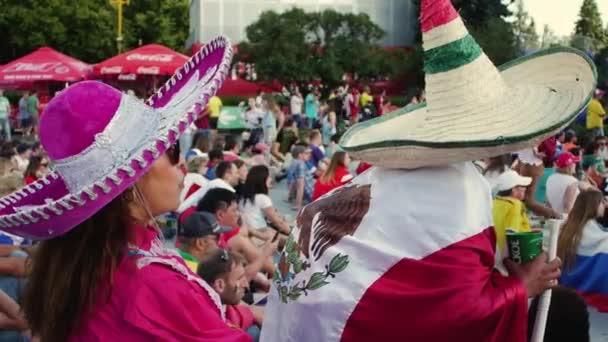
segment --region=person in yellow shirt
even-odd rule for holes
[[[360,108],[362,108],[369,104],[369,103],[373,101],[373,98],[370,93],[371,93],[370,88],[369,86],[365,86],[363,92],[360,97]]]
[[[586,122],[586,126],[587,130],[590,130],[593,137],[604,136],[604,125],[603,121],[606,113],[604,108],[602,104],[599,99],[601,99],[603,95],[603,91],[598,89],[595,93],[595,98],[591,100],[588,106],[587,113]]]
[[[220,116],[223,104],[221,100],[218,96],[214,96],[209,99],[207,106],[207,109],[209,113],[209,122],[211,129],[216,130],[217,128],[217,124],[219,117]]]
[[[206,212],[195,211],[193,212],[186,211],[180,218],[178,229],[178,240],[180,244],[177,252],[184,260],[186,264],[193,272],[197,271],[198,264],[208,255],[219,248],[218,243],[220,234],[230,231],[232,229],[220,227],[217,222],[214,214]]]
[[[504,252],[506,247],[506,230],[511,229],[520,232],[524,232],[531,231],[531,229],[524,202],[527,187],[531,184],[533,178],[520,176],[515,170],[507,170],[497,177],[495,182],[494,189],[497,193],[493,203],[493,216],[495,232],[496,232],[497,245],[500,251]]]

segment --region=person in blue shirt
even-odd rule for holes
[[[315,123],[318,119],[319,95],[318,89],[315,89],[306,96],[305,101],[305,113],[307,126],[310,130],[313,128]]]
[[[218,149],[214,149],[209,152],[209,159],[208,168],[206,174],[204,175],[208,180],[212,180],[216,178],[215,170],[217,165],[222,161],[223,161],[223,151]]]

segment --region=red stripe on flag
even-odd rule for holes
[[[449,0],[422,0],[420,19],[422,32],[427,32],[434,28],[448,23],[458,17],[458,14]]]
[[[392,267],[367,290],[348,319],[340,340],[350,342],[389,341],[418,341],[431,342],[460,341],[525,342],[527,329],[527,294],[520,280],[503,276],[493,269],[495,236],[493,228],[488,228],[481,233],[442,249],[421,260],[403,259]]]
[[[581,291],[577,291],[584,299],[587,304],[596,308],[599,312],[606,313],[608,312],[608,296],[600,293],[587,292]]]

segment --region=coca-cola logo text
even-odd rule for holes
[[[102,75],[103,74],[118,74],[122,72],[122,67],[120,66],[113,66],[111,67],[102,67],[100,71]]]
[[[159,62],[170,62],[173,60],[174,56],[169,54],[146,54],[134,53],[127,56],[126,59],[130,61],[138,61]]]
[[[137,73],[140,74],[148,74],[155,75],[160,73],[160,71],[159,67],[140,67],[138,68],[137,69]]]
[[[54,72],[60,74],[69,72],[69,67],[60,62],[38,63],[26,63],[18,62],[13,65],[6,68],[1,72],[5,73],[28,72]]]

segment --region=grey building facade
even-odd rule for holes
[[[190,32],[187,44],[190,46],[195,43],[203,43],[221,34],[229,37],[234,44],[246,40],[245,28],[257,19],[263,11],[270,10],[281,12],[297,6],[307,11],[321,11],[325,9],[332,9],[345,13],[367,13],[373,21],[388,33],[381,43],[386,46],[411,46],[414,42],[416,15],[415,10],[411,0],[190,0]]]

